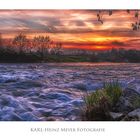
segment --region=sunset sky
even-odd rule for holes
[[[113,15],[111,16],[108,15],[108,11],[103,11],[102,16],[104,23],[102,24],[97,21],[97,11],[93,10],[0,10],[0,32],[3,38],[13,38],[16,34],[21,33],[26,34],[29,38],[33,38],[34,36],[41,35],[48,35],[55,41],[62,42],[64,48],[76,48],[94,50],[102,50],[114,48],[136,49],[140,49],[140,31],[132,31],[131,24],[137,20],[134,17],[134,12],[131,10],[129,15],[126,11],[113,11]]]

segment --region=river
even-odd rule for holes
[[[51,120],[62,121],[70,121],[81,120],[80,114],[80,110],[83,104],[83,100],[82,99],[84,94],[94,91],[94,90],[102,88],[104,82],[114,79],[118,79],[123,88],[129,86],[136,89],[136,90],[140,91],[140,64],[130,63],[48,63],[30,63],[26,64],[0,64],[0,120],[3,121],[47,121]]]

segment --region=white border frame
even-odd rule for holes
[[[140,9],[140,0],[1,0],[0,5],[0,9]]]
[[[0,122],[0,138],[6,140],[12,139],[17,140],[44,140],[48,139],[55,140],[72,140],[76,139],[85,140],[101,140],[105,139],[110,140],[127,139],[125,140],[139,139],[140,126],[140,122]],[[0,5],[0,10],[5,9],[140,9],[140,0],[1,0]],[[76,132],[58,132],[60,133],[55,132],[49,133],[51,132],[31,132],[31,128],[80,128],[104,128],[105,130],[106,131],[100,133],[98,132],[84,132],[80,133]]]

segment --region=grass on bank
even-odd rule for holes
[[[83,120],[93,121],[94,120],[110,120],[110,116],[109,113],[113,108],[119,99],[122,94],[122,89],[118,81],[110,81],[112,82],[105,83],[103,89],[98,90],[92,93],[88,94],[85,97],[84,95],[85,108],[83,110]]]

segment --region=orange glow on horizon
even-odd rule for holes
[[[89,50],[93,51],[91,50],[95,51],[93,50],[97,51],[95,50],[99,51],[97,50],[101,51],[105,50],[109,50],[116,47],[111,46],[89,46],[85,45],[79,46],[65,45],[64,48],[65,49],[76,49]]]
[[[95,50],[106,50],[111,49],[109,47],[105,46],[95,46]]]
[[[130,39],[127,37],[113,37],[105,36],[93,35],[92,33],[82,34],[84,35],[79,35],[79,34],[71,36],[71,34],[62,34],[44,33],[26,33],[27,38],[32,40],[34,37],[39,36],[50,36],[50,37],[52,40],[57,42],[57,41],[62,43],[62,47],[65,49],[76,49],[93,50],[101,50],[99,51],[105,50],[109,50],[113,48],[116,48],[115,44],[112,44],[112,42],[118,42],[118,45],[120,41],[121,42],[126,42]],[[19,35],[16,33],[14,34],[8,34],[2,35],[4,39],[12,39],[15,37],[13,36]],[[138,39],[137,37],[133,37],[133,39]],[[123,46],[119,45],[120,49]]]
[[[103,24],[99,23],[97,19],[97,10],[11,10],[13,11],[7,10],[1,11],[0,12],[0,31],[2,34],[2,38],[11,39],[18,34],[21,33],[26,34],[27,38],[31,39],[36,36],[49,36],[55,42],[61,42],[63,47],[64,48],[73,49],[102,50],[106,50],[114,48],[135,49],[140,49],[140,31],[132,31],[131,26],[132,22],[134,22],[134,10],[129,14],[124,10],[114,10],[112,16],[109,16],[107,11],[104,10],[103,18],[104,22]]]

